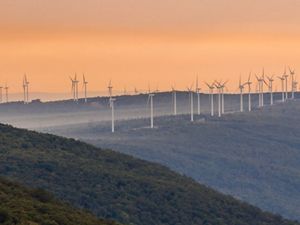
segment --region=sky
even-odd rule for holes
[[[8,84],[11,92],[22,92],[22,77],[26,73],[29,80],[31,91],[53,93],[70,92],[71,85],[68,77],[76,75],[81,79],[83,72],[89,82],[89,91],[101,91],[105,90],[111,78],[115,91],[126,89],[131,92],[135,87],[141,90],[151,89],[169,90],[172,85],[183,90],[195,83],[195,78],[199,75],[200,86],[207,91],[204,82],[211,82],[216,79],[229,80],[228,87],[229,91],[237,91],[239,76],[246,80],[250,71],[259,74],[264,66],[267,75],[280,75],[286,66],[290,66],[300,72],[300,0],[167,0],[161,1],[153,0],[14,0],[0,0],[0,84]],[[280,84],[278,79],[275,85],[279,90]]]

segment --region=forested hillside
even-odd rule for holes
[[[177,174],[162,166],[150,163],[108,150],[103,150],[81,142],[56,136],[38,133],[14,128],[9,126],[0,125],[0,173],[5,176],[31,186],[46,189],[60,198],[80,207],[90,210],[98,216],[119,221],[126,224],[149,225],[169,224],[226,225],[289,225],[294,225],[299,223],[284,220],[280,217],[269,213],[263,212],[259,209],[224,195],[197,183],[191,179]]]
[[[0,177],[0,224],[7,225],[19,224],[22,225],[90,225],[116,225],[117,223],[98,219],[91,214],[81,210],[76,209],[67,204],[60,202],[47,192],[40,189],[29,189],[21,186],[21,185],[14,183]]]

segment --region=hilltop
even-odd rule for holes
[[[127,224],[149,225],[172,224],[182,224],[239,225],[295,225],[299,223],[284,220],[280,217],[264,212],[257,208],[228,196],[221,194],[186,177],[173,172],[165,167],[128,156],[109,150],[105,150],[77,141],[56,136],[18,129],[0,124],[0,173],[4,176],[33,187],[48,190],[56,196],[77,206],[90,210],[100,217],[111,219]]]
[[[81,225],[117,225],[117,223],[98,219],[93,215],[82,210],[75,209],[69,205],[56,200],[52,195],[40,189],[31,189],[24,187],[19,184],[0,178],[0,224],[9,225],[15,224],[30,225],[72,225],[76,224]]]

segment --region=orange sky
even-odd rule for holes
[[[0,83],[8,82],[12,92],[21,92],[22,75],[26,72],[29,78],[31,91],[58,92],[67,92],[70,88],[68,77],[76,72],[80,75],[84,72],[90,82],[89,89],[95,91],[105,89],[110,78],[116,89],[123,90],[124,86],[131,91],[135,86],[141,89],[146,89],[149,83],[153,89],[157,87],[162,90],[169,89],[171,84],[175,84],[178,88],[183,89],[190,85],[198,73],[200,81],[211,81],[215,79],[230,79],[230,89],[235,92],[240,72],[246,78],[249,71],[259,72],[264,65],[268,74],[277,74],[282,72],[284,65],[291,65],[298,70],[300,66],[300,0],[267,0],[263,1],[253,0],[166,0],[162,1],[138,0],[16,0],[0,0]]]

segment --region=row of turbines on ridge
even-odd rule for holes
[[[223,82],[214,81],[212,84],[205,83],[209,89],[210,109],[210,114],[213,118],[214,114],[214,89],[218,90],[217,94],[218,96],[218,117],[221,117],[225,112],[225,104],[224,91],[228,82],[229,81]],[[274,103],[273,88],[274,76],[265,76],[264,68],[261,75],[262,76],[255,75],[258,82],[259,108],[264,107],[264,83],[268,88],[268,92],[270,95],[270,105],[272,106]],[[295,71],[289,68],[290,75],[287,74],[286,67],[284,73],[277,78],[281,80],[282,88],[282,97],[281,101],[284,102],[288,99],[288,77],[291,76],[291,99],[295,99],[295,92],[297,88],[298,83],[295,78]],[[194,94],[196,91],[197,99],[197,114],[200,115],[201,113],[201,97],[200,99],[201,90],[197,76],[196,83],[196,87],[193,91],[193,83],[190,87],[186,88],[189,93],[190,117],[191,122],[194,122]],[[244,100],[243,96],[245,87],[248,86],[248,109],[249,113],[252,110],[251,99],[252,92],[251,87],[252,84],[251,79],[251,74],[250,72],[247,82],[243,83],[240,76],[239,84],[238,88],[240,92],[240,112],[244,112]],[[112,133],[115,133],[114,103],[117,99],[112,97],[112,85],[110,80],[108,88],[109,92],[109,104],[111,109],[112,129]],[[148,94],[148,98],[147,105],[151,104],[150,105],[150,128],[154,129],[154,107],[153,100],[156,92],[151,92],[149,87]],[[172,92],[173,114],[175,117],[177,114],[177,90],[172,86]]]
[[[215,81],[211,83],[205,83],[209,90],[210,110],[210,115],[214,117],[214,95],[217,94],[218,106],[218,117],[221,117],[225,112],[224,107],[225,103],[224,92],[228,81],[224,82],[220,81]],[[255,75],[258,84],[257,88],[258,95],[259,107],[264,107],[264,85],[266,85],[268,89],[268,93],[270,94],[270,105],[274,104],[273,88],[274,76],[266,76],[263,68],[261,76]],[[280,76],[276,76],[281,82],[282,97],[280,101],[285,102],[288,98],[288,77],[291,77],[291,99],[295,99],[295,93],[298,83],[295,78],[295,71],[289,68],[289,75],[285,67],[284,73]],[[186,88],[189,93],[190,119],[192,123],[194,120],[194,95],[196,92],[197,100],[197,114],[201,115],[201,97],[200,99],[201,90],[197,76],[195,89],[193,89],[193,84],[189,87]],[[252,82],[251,81],[251,73],[250,73],[247,81],[243,83],[240,76],[238,88],[240,95],[240,112],[244,112],[244,89],[248,86],[248,111],[252,111],[251,96],[253,93],[251,89]],[[109,107],[111,108],[112,132],[115,132],[115,110],[114,103],[117,99],[113,95],[113,88],[110,80],[108,87],[109,99]],[[150,128],[154,128],[154,98],[158,90],[151,92],[151,91],[149,86],[147,106],[150,106]],[[80,82],[75,74],[74,78],[70,77],[72,94],[73,101],[78,103],[79,97],[79,90],[78,86]],[[23,80],[23,86],[24,104],[29,104],[29,82],[25,73]],[[177,116],[177,91],[172,85],[172,95],[173,115]],[[82,80],[84,95],[84,102],[88,102],[87,89],[88,83],[83,73]],[[0,86],[0,102],[3,102],[2,95],[2,89],[4,88],[6,101],[8,103],[8,91],[9,87],[5,84],[5,88]],[[138,94],[136,87],[134,93]],[[213,93],[215,89],[217,89],[217,93]],[[126,94],[125,90],[123,94]]]

